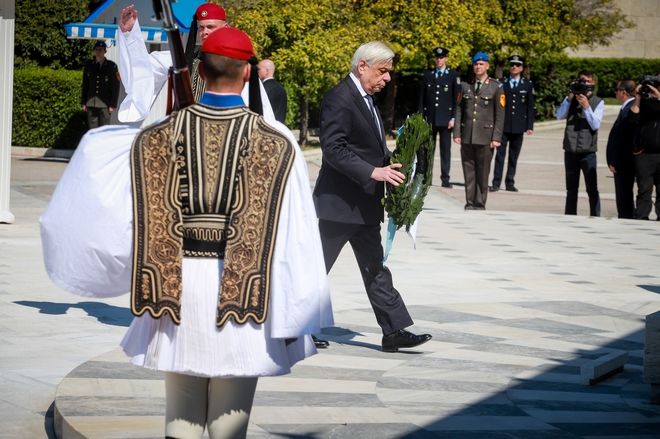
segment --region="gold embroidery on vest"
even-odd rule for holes
[[[256,323],[263,323],[267,317],[269,300],[270,279],[277,226],[284,192],[284,186],[293,162],[294,153],[293,148],[281,134],[275,132],[260,119],[250,141],[250,148],[242,161],[237,195],[239,202],[232,218],[225,256],[225,263],[222,282],[217,324],[221,325],[230,318],[240,324],[250,319]]]
[[[178,305],[181,295],[181,265],[182,221],[179,201],[174,194],[178,194],[178,180],[172,153],[171,140],[173,133],[172,118],[163,123],[149,128],[139,134],[133,144],[131,154],[134,206],[134,231],[133,280],[131,305],[133,314],[140,315],[147,311],[154,317],[159,317],[168,312],[176,323],[180,320]]]

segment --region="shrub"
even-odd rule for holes
[[[21,146],[65,148],[75,148],[87,128],[85,114],[80,108],[80,101],[82,74],[80,71],[62,70],[55,70],[48,68],[26,68],[15,70],[14,81],[13,121],[12,144]]]

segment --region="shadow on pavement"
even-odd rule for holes
[[[66,314],[70,308],[77,308],[83,310],[90,316],[95,318],[101,323],[118,326],[128,327],[133,318],[129,308],[113,306],[100,302],[61,303],[40,301],[16,301],[13,303],[38,309],[40,313],[56,315],[61,314]]]

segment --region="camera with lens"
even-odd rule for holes
[[[640,94],[643,99],[650,99],[652,96],[652,92],[649,86],[653,86],[657,89],[660,89],[660,76],[645,75],[645,76],[640,77],[639,82],[641,86],[640,89]]]
[[[569,85],[570,91],[573,95],[586,95],[594,90],[594,85],[588,83],[584,79],[576,78],[571,81]]]

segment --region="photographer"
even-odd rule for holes
[[[577,208],[580,171],[583,173],[589,200],[591,216],[600,216],[600,201],[597,183],[597,134],[603,117],[604,105],[603,100],[593,94],[595,84],[593,74],[583,69],[579,74],[577,79],[571,82],[570,91],[561,104],[556,113],[557,120],[567,119],[563,142],[566,185],[565,215],[577,215]]]
[[[633,127],[635,134],[633,145],[633,153],[635,157],[635,169],[638,187],[637,204],[635,219],[648,219],[651,211],[653,186],[655,185],[656,195],[655,211],[657,219],[660,219],[660,207],[657,202],[660,186],[660,75],[643,77],[636,89],[635,100],[630,109],[628,121]]]

